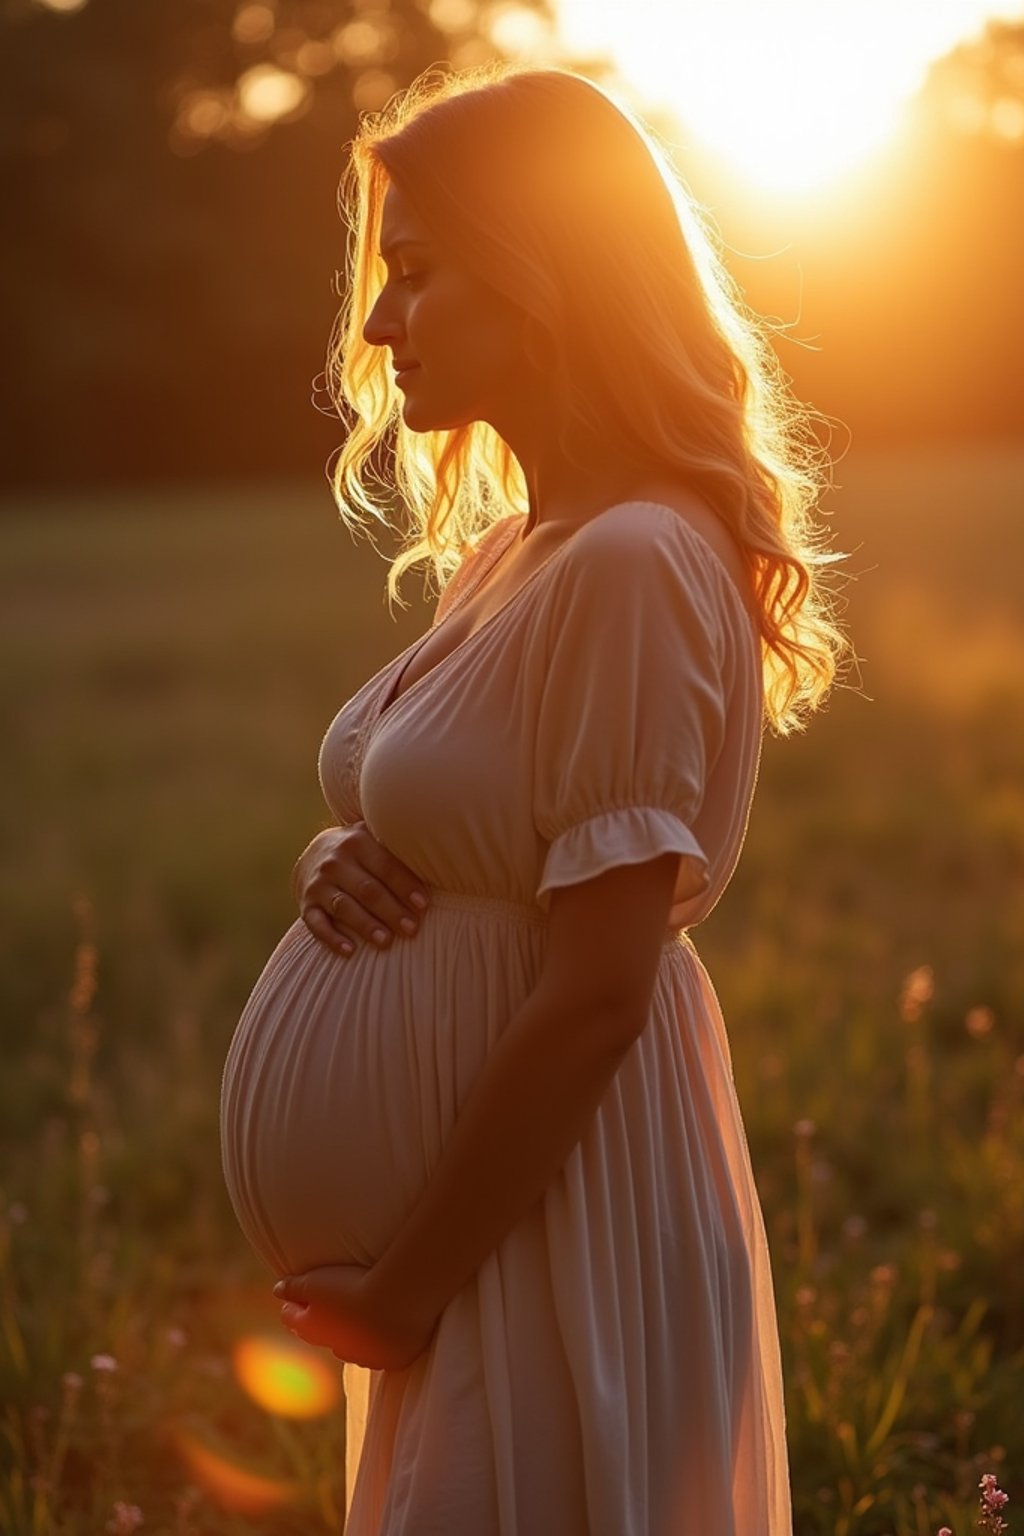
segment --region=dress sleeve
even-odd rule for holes
[[[542,908],[549,910],[551,889],[585,881],[617,865],[643,862],[674,851],[709,878],[708,859],[692,829],[724,737],[723,628],[717,609],[717,585],[696,536],[673,515],[658,518],[603,517],[576,535],[551,590],[546,619],[536,743],[534,823],[548,847],[537,892]]]

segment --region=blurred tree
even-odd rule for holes
[[[375,108],[429,65],[446,61],[458,67],[502,55],[501,42],[544,38],[547,0],[512,5],[491,0],[275,0],[4,0],[0,15],[0,166],[7,231],[7,344],[0,405],[5,423],[5,479],[8,487],[289,472],[322,464],[339,439],[339,422],[317,414],[309,402],[338,303],[335,278],[344,267],[344,233],[336,207],[337,184],[359,111]]]
[[[6,230],[6,343],[1,398],[7,487],[320,472],[340,439],[340,422],[313,409],[310,389],[323,366],[345,253],[335,194],[358,111],[374,108],[432,63],[468,64],[507,52],[543,63],[557,59],[548,0],[172,0],[0,0],[0,170]],[[688,151],[683,169],[737,251],[787,249],[779,262],[728,256],[755,308],[798,320],[793,331],[821,349],[779,346],[799,393],[851,423],[859,439],[942,434],[1020,436],[1024,430],[1015,337],[1024,323],[1024,150],[1011,129],[1022,98],[1022,27],[995,26],[937,66],[918,104],[914,133],[886,170],[801,214],[735,202]],[[963,105],[980,102],[986,131]],[[599,77],[599,63],[575,64]]]
[[[993,20],[980,36],[964,42],[933,67],[925,91],[937,111],[945,115],[953,126],[967,133],[983,135],[1018,146],[1024,145],[1024,24]]]

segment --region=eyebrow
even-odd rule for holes
[[[380,248],[380,256],[386,260],[403,248],[428,248],[428,242],[410,238],[400,238],[387,244],[382,244]]]

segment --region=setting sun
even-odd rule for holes
[[[637,0],[629,6],[592,4],[592,0],[560,0],[559,27],[564,43],[585,53],[606,50],[638,94],[670,112],[689,131],[757,188],[787,194],[810,192],[852,170],[892,140],[906,103],[921,86],[930,63],[996,16],[1021,16],[1023,7],[982,0],[899,0],[777,0],[694,0],[684,7],[675,0]]]

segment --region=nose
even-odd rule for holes
[[[399,329],[394,319],[388,315],[384,303],[386,290],[382,290],[365,321],[362,334],[366,344],[377,347],[390,346],[394,347],[399,335]]]

